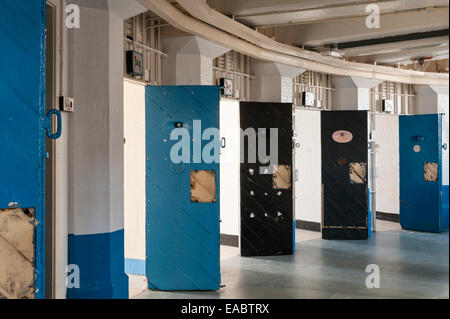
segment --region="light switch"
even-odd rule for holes
[[[61,111],[68,112],[74,112],[74,98],[66,97],[61,96],[59,100],[59,106]]]

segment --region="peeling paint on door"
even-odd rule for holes
[[[359,184],[363,184],[367,183],[367,163],[350,163],[349,170],[350,179],[351,183]]]
[[[34,271],[35,273],[34,250],[35,216],[35,209],[25,209],[16,208],[12,209],[0,210],[0,298],[13,299],[34,299],[35,284]]]
[[[425,181],[434,182],[438,181],[439,176],[438,171],[439,171],[438,167],[438,163],[424,163],[424,179]]]
[[[289,165],[277,165],[274,167],[273,180],[273,188],[276,189],[290,189],[291,187],[291,166]]]
[[[198,203],[216,203],[216,182],[215,180],[216,174],[215,170],[193,170],[190,175],[191,181],[191,202]]]

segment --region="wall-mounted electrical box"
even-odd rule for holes
[[[314,107],[314,94],[311,92],[303,92],[302,95],[302,105],[308,107]]]
[[[386,113],[392,113],[394,110],[394,104],[392,100],[383,99],[382,102],[382,111]]]
[[[59,97],[59,105],[60,111],[69,112],[74,112],[74,98],[66,97],[63,96]]]
[[[127,73],[130,74],[137,76],[144,76],[144,67],[143,54],[139,52],[133,51],[127,51],[126,54],[126,59]]]
[[[227,96],[233,96],[233,83],[232,79],[226,78],[220,78],[219,86],[220,86],[221,91],[222,95]]]

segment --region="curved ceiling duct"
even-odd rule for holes
[[[430,73],[399,69],[391,67],[379,66],[352,62],[321,56],[320,54],[279,43],[233,20],[212,9],[203,0],[176,0],[195,18],[189,17],[165,0],[139,0],[140,3],[175,27],[188,33],[195,34],[219,43],[231,49],[258,59],[286,64],[314,71],[339,75],[360,77],[380,80],[415,84],[448,85],[448,74]],[[222,30],[218,30],[219,25]]]

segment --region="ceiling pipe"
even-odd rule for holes
[[[240,38],[248,41],[256,45],[265,49],[306,59],[317,62],[320,62],[340,67],[347,67],[354,68],[359,66],[356,63],[325,56],[319,53],[298,48],[275,41],[256,31],[226,16],[210,7],[204,0],[176,0],[181,6],[193,16],[198,19],[213,26],[216,26],[225,31]],[[361,64],[362,68],[367,69],[367,64]],[[376,71],[377,70],[371,70],[371,72]],[[377,68],[383,68],[382,66]]]
[[[194,18],[187,16],[166,0],[137,0],[143,5],[169,23],[180,30],[212,40],[231,49],[261,60],[282,63],[318,72],[349,76],[353,76],[387,81],[418,84],[448,85],[448,74],[429,73],[407,70],[403,70],[390,67],[377,66],[360,63],[349,62],[337,59],[324,57],[317,53],[282,44],[266,37],[247,27],[225,16],[209,7],[203,0],[177,0]],[[217,29],[216,27],[222,28],[222,30]]]

